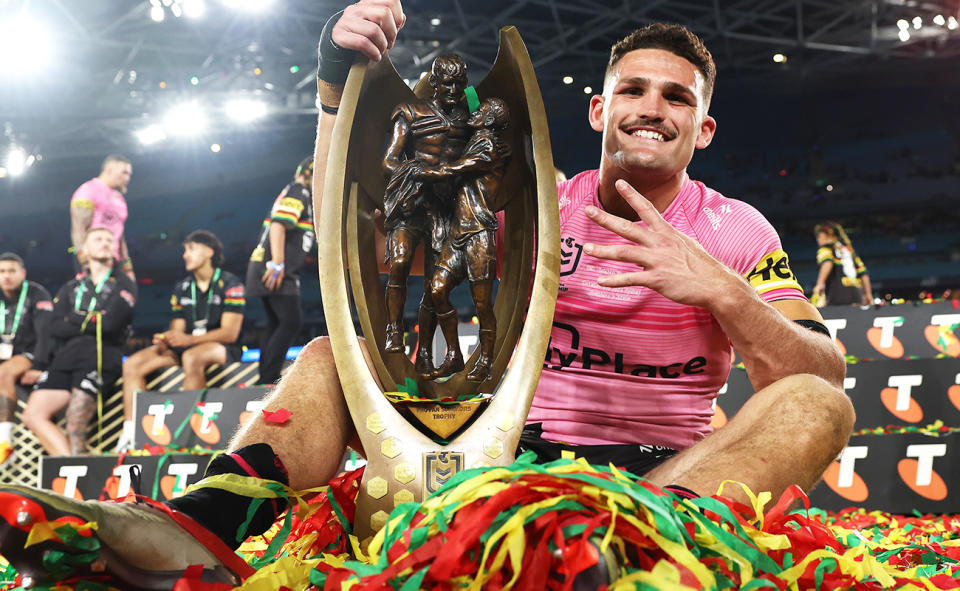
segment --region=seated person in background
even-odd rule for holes
[[[20,256],[10,252],[0,253],[0,467],[5,466],[13,456],[12,426],[17,403],[16,382],[33,385],[41,372],[33,369],[34,353],[53,307],[50,294],[44,287],[34,282],[26,280],[26,269]]]
[[[225,364],[240,360],[241,349],[238,343],[242,326],[245,297],[243,282],[236,276],[220,268],[224,260],[222,243],[213,233],[206,230],[197,230],[185,237],[183,258],[188,276],[176,284],[170,301],[172,316],[169,331],[153,335],[153,345],[130,356],[123,365],[123,389],[124,421],[123,430],[116,448],[118,452],[132,448],[134,428],[133,417],[133,393],[146,389],[146,377],[153,372],[166,367],[182,365],[184,373],[183,389],[190,390],[206,388],[205,370],[212,364]]]
[[[64,285],[57,294],[46,334],[37,353],[35,363],[44,371],[39,378],[22,415],[22,422],[35,434],[49,455],[74,455],[86,452],[87,429],[97,410],[97,399],[103,388],[113,385],[121,372],[122,350],[133,316],[137,289],[135,283],[120,268],[114,257],[114,234],[106,228],[90,228],[83,243],[83,251],[88,255],[89,269]],[[66,406],[66,435],[53,423],[53,417]]]
[[[873,297],[869,275],[863,262],[856,253],[849,238],[841,225],[835,222],[829,221],[815,226],[814,231],[818,243],[817,262],[819,268],[818,277],[812,297],[817,306],[852,304],[872,305]]]

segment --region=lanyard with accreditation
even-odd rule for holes
[[[8,334],[6,330],[6,302],[0,299],[0,360],[5,360],[10,359],[13,355],[13,344],[21,319],[28,287],[27,282],[23,281],[11,328]]]
[[[198,302],[196,292],[196,279],[191,280],[191,296],[193,303],[193,325],[192,334],[196,336],[206,334],[210,308],[210,303],[214,289],[220,277],[221,272],[221,268],[216,268],[208,286],[207,293],[205,310],[202,318],[198,320],[197,315]]]
[[[107,273],[98,283],[95,287],[94,292],[87,307],[87,314],[81,327],[81,331],[85,330],[87,323],[94,312],[98,302],[97,297],[101,292],[104,286],[113,273],[111,268]],[[80,284],[77,290],[74,308],[77,313],[81,312],[81,305],[83,296],[86,290],[86,282]]]

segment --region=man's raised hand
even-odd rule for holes
[[[394,46],[398,31],[405,25],[406,18],[399,0],[361,0],[355,4],[348,6],[332,31],[332,39],[336,44],[345,49],[358,51],[374,61],[379,61],[384,53]]]
[[[664,219],[652,204],[624,180],[617,180],[616,189],[628,204],[636,211],[644,226],[605,212],[593,206],[588,206],[585,211],[592,221],[635,244],[600,245],[589,243],[584,245],[585,252],[599,258],[631,263],[640,267],[637,271],[600,276],[597,283],[606,287],[645,286],[678,303],[707,308],[710,302],[723,294],[735,281],[740,287],[746,285],[734,272],[707,253],[698,242],[675,229]]]

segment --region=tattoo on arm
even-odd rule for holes
[[[5,396],[0,396],[0,421],[5,422],[13,421],[15,412],[17,408],[17,403],[13,400],[10,399]]]
[[[87,452],[87,433],[90,422],[94,415],[96,407],[96,401],[88,394],[75,388],[71,394],[71,398],[66,411],[66,434],[72,454],[81,454]]]

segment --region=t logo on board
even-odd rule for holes
[[[204,403],[198,403],[196,409],[190,418],[190,424],[192,429],[203,442],[209,445],[215,445],[219,442],[221,437],[220,432],[215,422],[218,415],[223,409],[223,402],[206,402]]]
[[[946,456],[947,446],[943,443],[938,444],[913,444],[908,446],[906,452],[907,458],[900,460],[897,467],[900,477],[909,488],[921,496],[936,501],[944,500],[948,494],[948,487],[940,475],[933,468],[934,458]]]
[[[874,317],[873,328],[868,329],[867,334],[867,338],[870,343],[877,351],[886,356],[892,358],[901,358],[904,354],[904,348],[902,344],[895,335],[895,328],[902,326],[905,319],[901,316],[895,317]]]
[[[958,339],[955,332],[960,322],[960,314],[939,314],[931,316],[930,323],[924,330],[924,334],[926,339],[931,346],[939,352],[955,358],[960,356],[960,339]]]
[[[147,413],[142,419],[142,427],[147,436],[155,443],[159,445],[168,445],[172,439],[171,431],[165,424],[165,418],[173,413],[174,407],[172,402],[168,401],[163,404],[153,404],[148,406]]]
[[[918,374],[912,375],[902,375],[890,376],[888,383],[889,387],[881,390],[881,401],[889,412],[902,420],[912,423],[920,422],[923,418],[923,411],[919,404],[911,395],[912,387],[919,386],[923,383],[923,376]]]
[[[869,496],[869,491],[868,487],[861,477],[855,472],[855,464],[858,459],[866,458],[868,454],[868,446],[848,446],[841,453],[837,460],[831,464],[823,474],[823,479],[830,489],[845,499],[855,502],[865,501]]]

